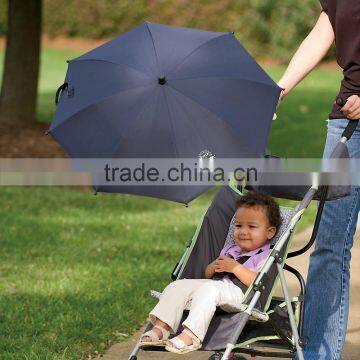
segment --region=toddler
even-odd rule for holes
[[[198,350],[201,346],[211,320],[218,306],[228,312],[236,312],[240,310],[244,294],[240,287],[250,286],[271,251],[269,241],[274,237],[281,222],[279,206],[272,197],[261,193],[250,192],[238,199],[235,216],[234,239],[235,243],[227,245],[223,248],[218,258],[209,264],[205,270],[204,279],[183,279],[174,281],[165,288],[158,303],[149,315],[153,328],[141,337],[141,346],[165,346],[166,350],[179,354],[183,354]],[[188,300],[192,300],[188,317],[182,324],[184,330],[178,336],[168,339],[170,333],[176,333],[181,321],[184,309]]]

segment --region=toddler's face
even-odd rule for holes
[[[276,233],[276,228],[270,225],[266,213],[266,209],[260,206],[248,207],[243,206],[237,209],[235,218],[236,218],[234,233],[234,237],[236,244],[245,251],[250,251],[261,247],[267,243]]]

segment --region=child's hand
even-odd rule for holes
[[[225,256],[221,256],[217,258],[214,263],[215,268],[215,272],[221,273],[222,272],[226,272],[233,273],[234,269],[240,264],[235,260]]]

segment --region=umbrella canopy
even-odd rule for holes
[[[82,158],[195,158],[203,151],[209,151],[217,157],[260,157],[264,155],[272,119],[281,90],[252,58],[231,33],[213,32],[169,26],[145,22],[132,30],[79,57],[69,61],[65,82],[58,94],[58,104],[55,116],[49,131],[71,157]],[[159,187],[129,187],[115,186],[97,190],[137,193],[184,202],[188,202],[202,192],[200,187],[183,189],[179,186]]]

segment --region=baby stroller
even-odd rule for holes
[[[273,186],[245,187],[249,189],[265,192],[277,197],[297,200],[301,200],[295,209],[281,207],[282,224],[275,237],[272,241],[272,250],[257,277],[248,288],[244,287],[244,300],[241,310],[237,313],[227,313],[220,310],[216,312],[211,322],[202,345],[202,351],[210,351],[215,352],[208,359],[242,359],[241,353],[256,356],[287,358],[293,358],[296,352],[299,359],[303,359],[302,344],[305,284],[304,280],[299,272],[285,263],[285,259],[303,254],[309,249],[315,240],[325,201],[347,195],[348,187],[333,187],[323,186],[318,188],[315,184],[308,189],[303,186],[296,186],[287,187]],[[216,258],[226,242],[231,242],[234,224],[233,219],[237,197],[241,196],[243,188],[231,185],[219,189],[179,262],[175,267],[171,275],[172,280],[187,278],[203,278],[205,266]],[[308,243],[302,249],[292,252],[288,252],[293,232],[297,223],[312,200],[319,200],[319,204],[312,235]],[[351,136],[357,126],[357,121],[350,121],[334,151],[331,157],[336,158],[348,157],[346,142]],[[300,291],[298,296],[290,299],[285,277],[284,270],[288,271],[295,275],[299,282]],[[278,278],[280,281],[284,296],[280,298],[273,295]],[[136,360],[140,347],[140,340],[130,355],[129,360]],[[161,351],[165,348],[153,347],[147,347],[142,351]],[[151,328],[150,323],[145,331]],[[179,328],[178,333],[183,329]]]

